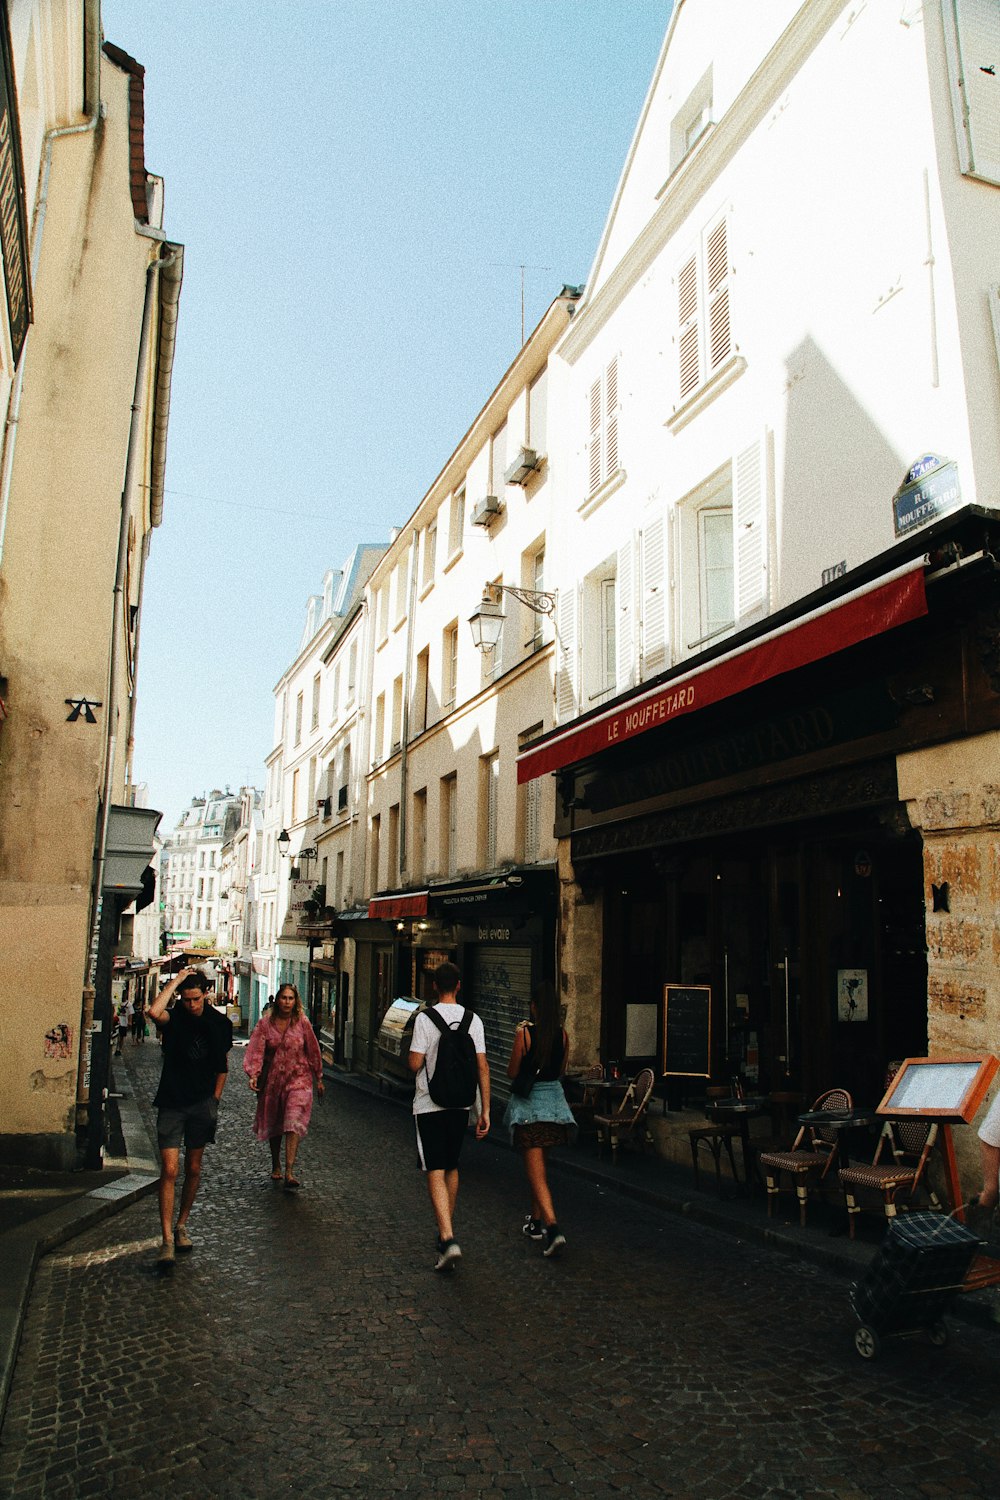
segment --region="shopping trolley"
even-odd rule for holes
[[[873,1359],[879,1354],[883,1338],[924,1334],[937,1346],[944,1346],[949,1335],[943,1316],[960,1293],[1000,1285],[1000,1244],[990,1244],[952,1217],[930,1212],[913,1212],[893,1219],[882,1244],[862,1279],[850,1288],[850,1302],[860,1324],[854,1334],[855,1347],[862,1358]]]

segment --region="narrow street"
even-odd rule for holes
[[[519,1231],[525,1203],[518,1159],[507,1150],[468,1141],[457,1220],[465,1258],[453,1277],[433,1274],[433,1225],[412,1147],[410,1117],[396,1105],[331,1081],[301,1153],[302,1194],[291,1197],[271,1187],[266,1150],[250,1139],[251,1102],[236,1049],[218,1145],[206,1153],[207,1173],[191,1225],[196,1252],[167,1278],[156,1275],[156,1199],[148,1198],[46,1257],[38,1269],[0,1449],[0,1493],[6,1496],[121,1497],[399,1495],[494,1500],[573,1493],[588,1496],[758,1497],[995,1496],[996,1455],[984,1438],[994,1427],[1000,1344],[995,1335],[957,1321],[943,1350],[920,1339],[891,1342],[878,1362],[866,1364],[854,1352],[846,1281],[560,1174],[553,1186],[570,1247],[563,1261],[547,1263]],[[126,1057],[146,1117],[160,1057],[149,1044]]]

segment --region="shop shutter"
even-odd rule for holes
[[[510,1082],[505,1075],[517,1025],[529,1017],[532,982],[532,949],[503,946],[474,945],[465,949],[466,982],[462,990],[467,1002],[483,1021],[491,1073],[491,1092],[497,1104],[506,1102],[510,1093]]]
[[[641,660],[641,676],[644,681],[664,669],[667,664],[666,641],[666,601],[667,595],[665,527],[662,515],[654,520],[643,530],[641,538],[642,578],[642,620],[643,646]]]
[[[733,462],[733,491],[734,503],[736,616],[738,620],[766,612],[768,605],[768,563],[765,455],[767,450],[766,437],[738,452]]]
[[[615,601],[616,616],[615,627],[615,677],[614,690],[619,693],[634,684],[635,644],[635,541],[631,538],[618,550]]]

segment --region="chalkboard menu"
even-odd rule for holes
[[[662,1038],[663,1042],[661,1073],[665,1075],[710,1077],[711,988],[707,986],[665,985],[664,990]]]

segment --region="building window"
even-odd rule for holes
[[[389,586],[388,581],[380,590],[377,597],[377,635],[380,643],[384,642],[388,634],[389,602]]]
[[[493,869],[497,863],[498,802],[499,794],[499,753],[495,752],[480,759],[480,783],[480,862],[483,868]]]
[[[391,736],[391,749],[393,754],[400,749],[402,740],[403,678],[401,674],[393,682]]]
[[[316,730],[319,725],[320,711],[320,696],[321,678],[320,674],[316,674],[313,679],[312,688],[311,717],[310,721],[312,730]]]
[[[310,817],[313,813],[316,797],[318,757],[314,755],[310,758],[308,768],[308,782],[307,811]]]
[[[422,572],[421,579],[422,587],[427,587],[434,579],[436,560],[437,538],[437,521],[436,517],[424,528],[423,537]]]
[[[398,886],[400,878],[400,850],[399,835],[400,809],[398,803],[392,805],[389,810],[389,847],[388,851],[389,867],[387,880],[390,887]]]
[[[614,356],[602,373],[591,385],[587,394],[588,442],[588,497],[594,495],[604,483],[619,471],[618,429],[619,413],[618,382],[618,357]]]
[[[995,0],[952,0],[943,10],[960,165],[962,172],[993,184],[1000,184],[1000,26],[1000,13]]]
[[[373,764],[376,765],[380,763],[383,757],[384,734],[385,724],[385,696],[383,692],[377,697],[376,704],[372,753]]]
[[[295,721],[294,744],[298,745],[301,741],[303,717],[303,694],[299,693],[296,700]]]
[[[507,460],[507,426],[506,421],[494,432],[491,441],[491,481],[489,493],[503,500],[505,488],[505,476]]]
[[[344,881],[344,851],[338,851],[336,855],[335,868],[334,906],[339,910],[343,907]]]
[[[449,552],[449,558],[454,557],[462,548],[464,534],[465,514],[465,491],[464,487],[452,496],[450,504],[448,548]]]
[[[429,648],[425,648],[417,654],[411,731],[414,736],[422,734],[428,726],[429,665]]]
[[[300,804],[299,789],[300,773],[297,767],[292,773],[291,792],[291,821],[294,823],[299,816]]]
[[[694,652],[733,625],[734,618],[733,521],[731,465],[721,469],[676,508],[677,538],[673,571],[674,594],[679,612],[676,637],[682,648]]]
[[[678,396],[681,402],[692,394],[727,361],[732,351],[730,312],[730,269],[727,238],[727,220],[723,215],[704,232],[698,246],[681,264],[676,277],[677,301]]]
[[[380,888],[379,881],[380,859],[380,815],[372,815],[370,826],[369,852],[370,866],[370,889],[376,891]]]
[[[454,876],[457,872],[458,865],[457,854],[457,775],[453,773],[440,779],[440,865],[443,875]]]
[[[352,641],[348,654],[347,704],[354,702],[356,690],[357,650],[357,641]]]
[[[413,794],[413,812],[412,835],[413,844],[412,875],[415,881],[421,882],[425,879],[427,871],[426,824],[427,814],[427,791],[424,787]]]
[[[674,171],[697,143],[713,121],[713,84],[711,66],[700,80],[671,123],[670,146],[670,172]]]
[[[458,624],[456,620],[443,630],[442,643],[442,703],[445,708],[453,708],[457,699],[458,656]]]
[[[617,684],[618,622],[617,556],[607,560],[584,580],[579,620],[581,637],[581,711],[585,711],[614,692]]]
[[[393,584],[395,596],[395,606],[393,614],[394,628],[402,624],[406,618],[407,610],[407,589],[409,568],[407,556],[399,561],[393,572]]]
[[[504,670],[505,640],[508,626],[511,622],[505,617],[497,642],[492,651],[482,651],[481,656],[481,686],[486,686],[499,678]],[[495,587],[500,588],[503,579],[499,577],[492,581]],[[516,629],[517,621],[515,620],[512,628]]]
[[[545,558],[544,544],[522,556],[522,571],[523,587],[537,593],[544,592]],[[526,609],[527,638],[525,642],[526,649],[533,653],[541,648],[545,641],[544,627],[546,617],[538,611]]]
[[[544,369],[531,385],[528,392],[527,427],[527,439],[526,446],[535,451],[539,458],[545,455],[547,439],[547,369]]]

